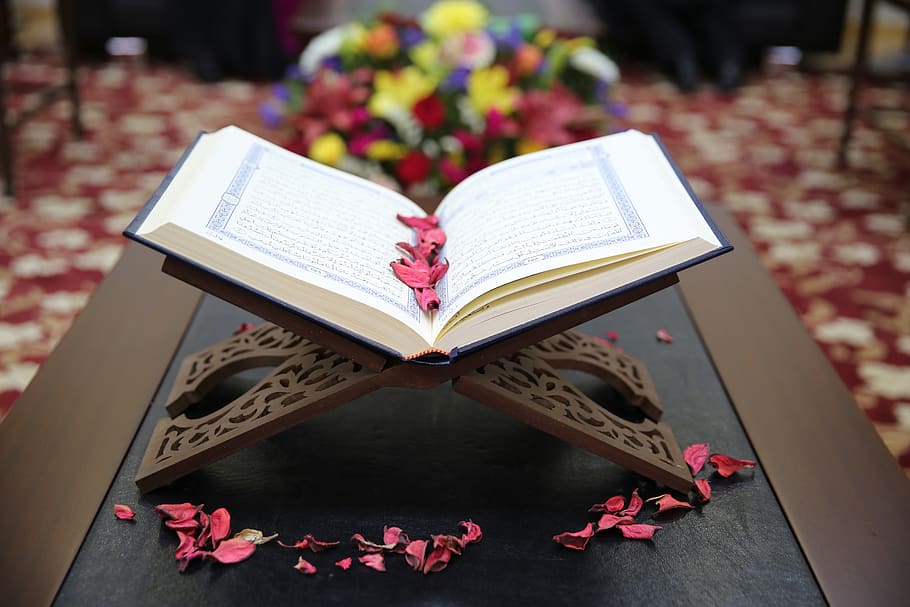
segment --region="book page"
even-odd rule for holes
[[[192,183],[180,195],[191,202],[176,206],[170,221],[257,262],[309,283],[367,304],[405,322],[424,335],[425,330],[415,328],[429,323],[419,308],[410,289],[395,277],[388,263],[401,256],[394,243],[412,238],[412,230],[396,221],[396,214],[424,215],[417,205],[393,191],[299,156],[236,128],[229,127],[207,137],[211,137],[210,156]]]
[[[477,173],[454,189],[436,211],[448,238],[443,254],[450,260],[450,270],[437,287],[443,304],[434,322],[434,334],[478,296],[511,282],[553,269],[659,247],[699,237],[719,246],[719,242],[653,138],[634,131],[627,132],[540,152],[502,162]]]

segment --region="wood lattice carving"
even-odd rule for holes
[[[606,410],[564,379],[532,347],[508,357],[504,357],[454,381],[455,390],[480,401],[526,423],[682,492],[688,492],[693,480],[677,443],[668,425],[648,419],[638,422],[627,421]]]
[[[343,356],[268,322],[250,331],[241,333],[183,359],[167,408],[171,417],[158,422],[137,475],[137,483],[143,492],[154,489],[287,428],[383,386],[403,381],[402,368],[373,372]],[[576,331],[567,331],[455,379],[446,367],[425,367],[418,370],[442,381],[452,379],[455,390],[558,437],[680,491],[689,491],[692,480],[669,426],[656,422],[663,410],[643,363]],[[562,378],[552,367],[575,369],[591,373],[610,383],[629,403],[640,407],[648,418],[633,423],[610,413]],[[264,366],[276,367],[245,394],[210,414],[195,419],[187,415],[187,407],[203,398],[217,383],[238,372]]]

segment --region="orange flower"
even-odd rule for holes
[[[396,31],[394,27],[387,23],[380,23],[367,32],[364,42],[367,52],[377,58],[382,59],[388,59],[394,56],[399,50],[399,43]]]

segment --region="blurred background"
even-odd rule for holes
[[[611,110],[620,121],[613,126],[658,133],[700,197],[728,209],[748,235],[764,263],[902,467],[910,474],[910,170],[908,103],[908,2],[855,0],[706,0],[572,1],[487,1],[490,13],[507,16],[531,12],[554,31],[590,36],[618,66],[622,78],[611,89]],[[336,24],[370,17],[381,7],[416,16],[431,2],[196,0],[3,0],[0,4],[2,131],[0,141],[5,196],[0,201],[0,420],[14,407],[15,401],[126,245],[119,234],[197,133],[233,123],[286,146],[294,135],[274,115],[287,91],[282,84],[308,40]]]

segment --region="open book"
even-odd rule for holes
[[[455,356],[547,320],[563,311],[596,302],[731,249],[683,181],[655,137],[631,131],[533,153],[497,163],[467,178],[443,199],[436,212],[448,239],[440,255],[451,267],[436,288],[441,301],[437,312],[422,312],[411,289],[395,277],[389,263],[403,256],[394,243],[413,240],[414,232],[395,217],[426,215],[416,203],[390,189],[297,155],[233,126],[200,136],[127,229],[126,235],[392,356],[409,359],[431,351]]]

